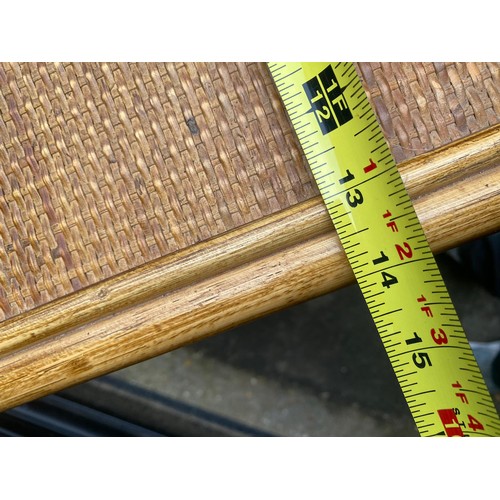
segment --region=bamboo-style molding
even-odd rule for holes
[[[320,197],[316,197],[286,210],[152,262],[0,323],[0,411],[172,350],[269,313],[332,291],[353,282],[353,275]],[[437,253],[500,229],[500,125],[402,164],[399,168],[433,252]]]

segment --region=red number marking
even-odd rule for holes
[[[443,329],[439,328],[437,333],[436,329],[432,328],[430,333],[435,343],[439,345],[448,343],[448,340],[446,335]]]
[[[368,166],[364,167],[364,172],[367,173],[368,173],[376,168],[378,166],[373,162],[374,161],[370,159],[370,164]]]
[[[470,428],[474,431],[479,430],[484,430],[484,426],[476,419],[470,415],[467,415],[469,419],[468,426]]]
[[[403,246],[396,244],[395,246],[398,253],[400,259],[402,260],[406,257],[407,258],[411,258],[413,255],[412,250],[408,243],[404,241]]]

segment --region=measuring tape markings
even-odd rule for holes
[[[456,436],[475,435],[500,435],[500,421],[421,226],[382,131],[354,65],[350,63],[285,63],[281,65],[268,65],[331,218],[355,275],[420,434]]]

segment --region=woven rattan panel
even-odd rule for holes
[[[91,284],[316,196],[317,192],[265,64],[261,63],[119,64],[4,64],[0,65],[0,321]],[[397,162],[433,149],[497,123],[500,115],[499,64],[418,64],[369,64],[358,65]]]
[[[483,63],[372,63],[359,65],[365,79],[366,86],[396,161],[399,162],[439,147],[500,122],[500,65]]]

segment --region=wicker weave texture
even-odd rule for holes
[[[384,128],[385,135],[396,161],[399,162],[429,151],[498,123],[500,119],[500,67],[498,63],[470,63],[381,63],[359,64],[358,67],[365,80],[365,85],[375,110]]]
[[[317,191],[265,63],[117,64],[113,63],[13,64],[0,64],[0,321],[99,281],[313,197]],[[367,89],[398,162],[499,122],[499,64],[378,64],[359,64]]]

